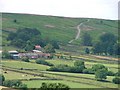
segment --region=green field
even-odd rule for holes
[[[112,83],[112,79],[115,77],[111,76],[107,76],[107,82],[103,82],[97,81],[95,79],[95,75],[87,74],[75,73],[59,72],[54,72],[46,71],[47,67],[48,69],[49,67],[45,65],[39,65],[35,63],[34,64],[34,60],[31,60],[31,62],[16,61],[12,60],[2,60],[2,63],[4,67],[5,69],[5,67],[18,70],[19,69],[22,67],[22,68],[33,69],[39,69],[37,70],[32,71],[26,70],[22,70],[25,72],[29,72],[35,74],[41,74],[41,72],[44,76],[45,77],[39,77],[37,76],[35,77],[32,75],[21,73],[10,71],[6,71],[9,73],[4,73],[6,79],[11,79],[9,80],[18,79],[25,79],[36,78],[40,78],[44,80],[41,80],[37,80],[23,81],[23,83],[28,84],[26,85],[30,88],[39,88],[42,82],[46,82],[50,83],[54,82],[52,83],[56,82],[60,83],[60,82],[68,85],[72,88],[87,88],[85,87],[90,88],[117,88],[117,85]],[[73,61],[57,60],[45,60],[52,63],[55,65],[60,64],[65,64],[73,66]],[[52,78],[63,79],[61,80],[45,80],[43,79],[46,77]],[[103,64],[107,66],[105,67],[109,67],[111,68],[113,67],[117,67],[117,65],[107,64]],[[94,63],[89,62],[85,62],[87,66],[87,64],[93,65]],[[22,77],[24,76],[22,75],[28,75],[26,76]]]
[[[87,85],[83,84],[75,83],[67,81],[59,80],[55,81],[57,80],[53,81],[55,80],[50,81],[52,80],[42,81],[43,80],[39,81],[31,81],[27,82],[27,81],[22,82],[28,85],[28,87],[33,88],[40,88],[40,87],[43,82],[48,83],[62,83],[67,85],[71,87],[69,88],[87,88],[85,87],[90,88],[99,88],[99,87],[91,85]]]
[[[15,61],[9,60],[11,61],[6,60],[8,61],[5,60],[5,62],[3,59],[2,63],[4,66],[8,66],[8,67],[20,69],[21,68],[23,68],[30,69],[28,68],[32,69],[45,70],[49,68],[49,66],[42,65],[38,64],[29,63],[20,61]]]

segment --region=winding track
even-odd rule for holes
[[[83,22],[81,23],[78,25],[77,24],[77,29],[78,31],[76,35],[75,39],[70,40],[68,43],[72,43],[73,41],[78,39],[80,36],[81,27],[83,24]],[[89,19],[85,22],[89,22],[91,20]]]

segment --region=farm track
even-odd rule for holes
[[[81,30],[81,26],[83,25],[83,22],[81,23],[78,25],[77,24],[77,28],[76,26],[78,32],[77,33],[75,37],[75,39],[70,40],[68,43],[70,44],[75,40],[79,39]],[[89,19],[85,22],[89,22],[91,20]]]

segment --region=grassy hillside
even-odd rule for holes
[[[77,32],[77,28],[75,27],[81,23],[83,23],[83,27],[82,25],[80,36],[85,32],[86,32],[90,33],[94,41],[98,40],[98,36],[106,32],[110,32],[116,35],[118,34],[118,28],[117,30],[118,24],[117,26],[117,21],[108,20],[94,19],[89,19],[89,21],[87,22],[88,19],[86,18],[68,18],[62,17],[44,16],[39,15],[21,14],[17,14],[3,13],[2,16],[2,21],[3,39],[3,43],[7,44],[6,38],[9,32],[18,30],[20,28],[28,27],[32,28],[36,28],[41,31],[43,39],[44,38],[48,38],[52,40],[54,39],[55,40],[59,41],[63,43],[68,43],[70,40],[75,38]],[[81,36],[79,39],[75,41],[76,44],[80,43]],[[16,18],[17,22],[15,23],[14,21]]]

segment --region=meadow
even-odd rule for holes
[[[26,84],[27,84],[28,88],[35,88],[36,86],[38,89],[43,82],[53,83],[51,82],[55,83],[54,82],[58,83],[62,83],[66,84],[72,88],[87,88],[85,87],[90,88],[118,88],[118,85],[112,83],[112,78],[113,80],[114,76],[107,76],[106,82],[104,82],[96,81],[95,76],[96,75],[90,74],[75,73],[61,72],[56,72],[46,71],[46,69],[50,68],[49,66],[38,64],[35,63],[35,60],[30,60],[30,62],[25,62],[17,60],[18,61],[14,60],[2,60],[2,62],[1,62],[4,67],[4,69],[6,68],[13,69],[17,70],[21,68],[28,69],[36,69],[38,70],[33,70],[32,72],[29,70],[23,70],[23,72],[27,72],[32,73],[29,75],[30,74],[19,73],[20,72],[6,71],[9,73],[2,73],[5,75],[6,79],[11,79],[9,80],[18,79],[29,79],[26,81],[27,80],[23,81],[25,80],[21,81]],[[64,60],[57,59],[53,60],[46,60],[46,61],[54,64],[55,65],[62,64],[66,64],[72,66],[73,66],[74,62],[73,60]],[[109,68],[109,70],[114,71],[112,72],[117,72],[118,68],[117,64],[104,64],[105,66]],[[94,64],[97,64],[95,63],[89,62],[85,62],[86,67],[89,68]],[[34,75],[30,75],[33,74],[41,74],[41,72],[44,76],[43,77],[39,76],[34,77]],[[54,78],[59,80],[43,80],[46,78]],[[41,78],[41,80],[34,80],[33,78]],[[24,76],[21,75],[27,75],[27,76],[22,77]],[[32,78],[33,80],[28,80]]]

